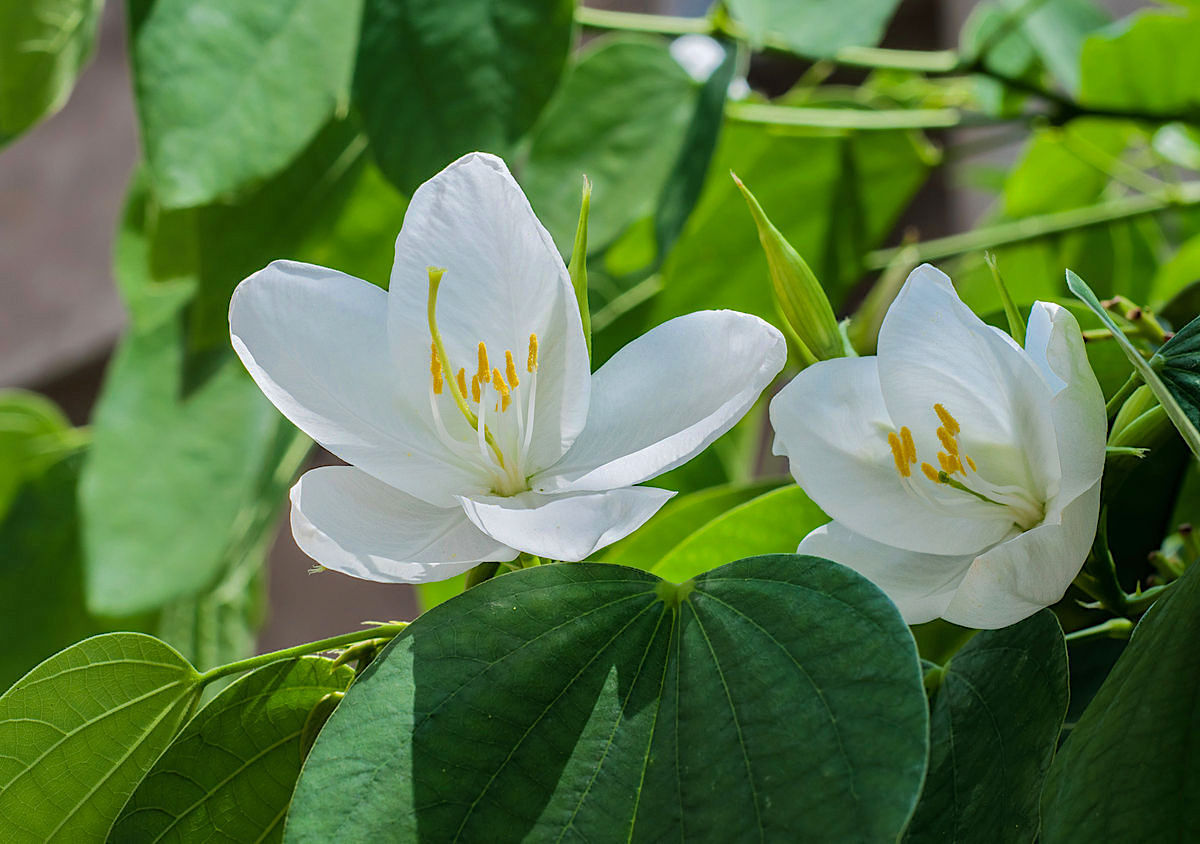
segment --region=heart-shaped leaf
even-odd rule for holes
[[[818,558],[773,554],[732,563],[678,587],[636,569],[602,564],[551,565],[502,575],[440,605],[416,620],[357,680],[319,737],[302,773],[287,825],[287,841],[613,840],[895,840],[912,810],[925,768],[927,711],[913,642],[894,607],[874,586],[848,569]]]

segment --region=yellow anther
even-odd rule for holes
[[[938,461],[943,471],[948,472],[952,471],[950,467],[952,466],[951,457],[943,452],[938,452]]]
[[[506,375],[509,386],[514,389],[518,387],[520,383],[517,374],[511,350],[506,350],[505,354],[506,364]]]
[[[465,368],[460,368],[457,374],[456,381],[461,395],[466,396],[467,394],[467,385],[465,379]]]
[[[902,477],[907,477],[911,476],[911,469],[905,457],[901,439],[895,432],[889,432],[888,437],[888,442],[891,449],[897,471]]]
[[[433,390],[436,395],[441,395],[443,387],[443,370],[436,342],[431,342],[431,374],[433,382]]]
[[[938,403],[934,405],[935,412],[950,435],[957,436],[961,429],[959,424],[955,418],[950,414],[942,404]]]
[[[471,387],[471,396],[474,402],[479,403],[481,399],[481,388],[479,374],[475,374],[472,376]]]
[[[486,383],[489,376],[490,369],[487,350],[484,342],[481,341],[478,345],[478,368],[477,372],[481,383]]]
[[[957,442],[946,427],[940,427],[936,429],[936,434],[946,451],[951,455],[956,455],[959,451]]]
[[[494,388],[501,396],[508,395],[510,392],[509,388],[499,370],[493,367],[492,372],[492,383]]]
[[[511,403],[511,393],[504,393],[502,395],[500,411],[502,412],[507,411]]]
[[[922,471],[928,479],[936,483],[941,483],[940,474],[928,463],[921,463],[921,469]]]
[[[949,468],[946,471],[953,475],[956,472],[964,474],[961,462],[959,460],[958,455],[951,454],[948,459]]]
[[[917,464],[917,454],[915,444],[910,430],[906,425],[900,429],[900,436],[904,455],[909,463],[913,464]]]
[[[538,369],[538,339],[536,333],[531,333],[529,340],[527,367],[527,372],[532,373]]]
[[[967,464],[972,471],[975,472],[977,471],[977,467],[975,463],[972,458],[964,453],[963,456]]]

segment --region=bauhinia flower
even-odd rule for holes
[[[1034,303],[1023,349],[1003,332],[985,324],[962,303],[946,275],[925,264],[911,274],[882,322],[877,356],[824,361],[805,369],[774,398],[770,410],[776,453],[788,456],[794,478],[834,521],[808,534],[798,552],[827,558],[857,570],[887,593],[910,625],[940,617],[964,626],[994,628],[1010,625],[1059,600],[1080,569],[1094,539],[1105,450],[1106,419],[1104,399],[1087,359],[1079,326],[1068,312],[1052,303]]]
[[[642,525],[674,493],[636,485],[685,462],[737,422],[785,363],[785,343],[777,330],[753,316],[727,311],[701,312],[667,321],[620,350],[592,375],[577,302],[561,256],[502,161],[494,156],[471,153],[451,165],[415,191],[399,233],[388,293],[365,281],[317,266],[277,261],[242,282],[231,301],[232,344],[262,391],[289,419],[349,465],[307,471],[291,491],[293,533],[299,547],[325,567],[369,580],[415,582],[449,578],[484,561],[510,561],[522,552],[558,560],[580,560]]]

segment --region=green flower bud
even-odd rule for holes
[[[754,196],[735,174],[730,173],[747,202],[757,228],[760,241],[767,258],[775,302],[791,338],[798,348],[805,365],[821,360],[846,356],[845,344],[828,297],[810,267],[770,221]]]

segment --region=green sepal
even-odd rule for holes
[[[588,220],[592,187],[591,181],[584,174],[580,211],[571,259],[568,271],[577,298],[584,335],[589,357],[591,359],[591,324],[588,297],[586,255],[587,257],[587,248]]]
[[[731,172],[734,181],[745,198],[758,231],[759,239],[767,259],[775,303],[799,350],[805,366],[817,361],[845,356],[845,344],[828,297],[811,268],[771,222],[750,190]]]

